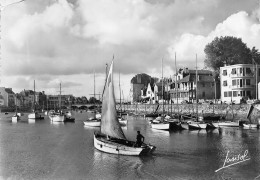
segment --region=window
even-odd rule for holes
[[[250,79],[246,79],[246,85],[250,85]]]
[[[223,76],[227,76],[227,70],[223,70]]]
[[[227,86],[227,81],[223,81],[223,86]]]
[[[232,68],[231,74],[236,74],[236,68]]]
[[[237,91],[233,91],[233,97],[237,97]]]
[[[236,84],[236,80],[232,80],[232,86],[235,86]]]
[[[240,68],[240,74],[244,73],[243,72],[243,68]]]
[[[239,79],[237,79],[237,85],[239,85]]]
[[[228,97],[232,97],[232,91],[228,91]]]
[[[251,74],[252,72],[250,68],[246,68],[246,74]]]
[[[224,92],[224,97],[227,97],[227,92]]]

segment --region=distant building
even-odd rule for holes
[[[256,91],[257,86],[256,85],[259,81],[260,79],[259,74],[260,76],[260,71],[259,67],[256,74],[255,68],[256,68],[254,65],[250,64],[238,64],[234,65],[226,66],[220,68],[220,72],[221,92],[221,100],[224,102],[230,103],[231,101],[235,103],[240,103],[240,102],[242,98],[246,100],[249,99],[255,99],[257,90]]]
[[[47,95],[48,110],[49,109],[54,109],[59,107],[59,100],[61,96],[61,106],[68,106],[71,99],[73,99],[73,96],[71,95]]]
[[[190,70],[187,68],[183,69],[180,69],[177,74],[177,81],[176,83],[177,87],[175,87],[175,83],[171,83],[170,97],[173,102],[177,104],[177,97],[179,103],[183,101],[194,102],[196,101],[196,93],[198,97],[198,100],[201,100],[214,99],[217,92],[215,92],[215,86],[216,84],[214,80],[212,72],[208,70],[197,70],[197,75],[198,73],[197,80],[197,87],[196,84],[196,70]]]
[[[12,90],[12,88],[10,88],[0,87],[0,102],[2,106],[4,106],[11,107],[15,105],[15,94]]]
[[[131,84],[130,95],[131,103],[136,102],[140,102],[142,99],[142,91],[148,86],[149,82],[152,87],[154,83],[157,79],[158,78],[152,78],[152,77],[148,75],[143,73],[144,74],[138,74],[134,77],[131,80]]]

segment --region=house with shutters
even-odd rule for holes
[[[259,93],[257,93],[258,89],[258,84],[260,79],[259,74],[260,76],[260,69],[256,66],[252,64],[238,64],[234,65],[227,65],[223,67],[220,67],[220,72],[221,94],[221,98],[222,102],[226,102],[228,103],[232,102],[237,104],[238,102],[239,104],[242,99],[248,100],[249,99],[258,99],[259,95]]]

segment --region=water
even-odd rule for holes
[[[260,130],[247,130],[240,128],[223,128],[222,131],[216,130],[187,131],[173,132],[153,130],[149,127],[148,121],[142,118],[129,117],[129,123],[123,129],[128,139],[135,140],[137,129],[145,136],[145,142],[155,145],[157,148],[154,155],[141,157],[121,156],[103,153],[95,149],[93,145],[93,133],[100,128],[96,128],[84,127],[82,121],[87,117],[83,114],[76,114],[76,119],[75,123],[66,123],[52,124],[46,116],[44,120],[28,122],[27,115],[23,116],[23,120],[17,123],[12,123],[10,115],[5,115],[1,114],[0,127],[0,179],[221,179],[260,179]],[[236,157],[243,154],[247,151],[248,160],[222,169],[217,172],[214,172],[222,167],[228,151],[228,157]]]

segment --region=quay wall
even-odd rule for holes
[[[246,119],[248,113],[251,106],[250,104],[236,104],[232,105],[222,104],[216,104],[212,105],[206,104],[199,104],[198,107],[198,114],[201,115],[205,113],[215,113],[215,114],[224,116],[227,119],[239,119]],[[174,104],[170,105],[164,105],[164,112],[166,112],[169,114],[176,114],[179,112],[180,114],[184,114],[188,113],[191,114],[195,114],[197,110],[197,106],[194,104],[184,104],[176,105],[178,104]],[[130,104],[132,105],[126,104],[128,105],[122,105],[122,109],[133,113],[137,115],[145,115],[145,114],[154,112],[158,105],[156,104]],[[254,110],[251,117],[254,118],[260,116],[260,112],[257,111],[259,110]],[[162,113],[163,109],[163,105],[160,105],[157,112]],[[119,106],[116,107],[119,108]]]

